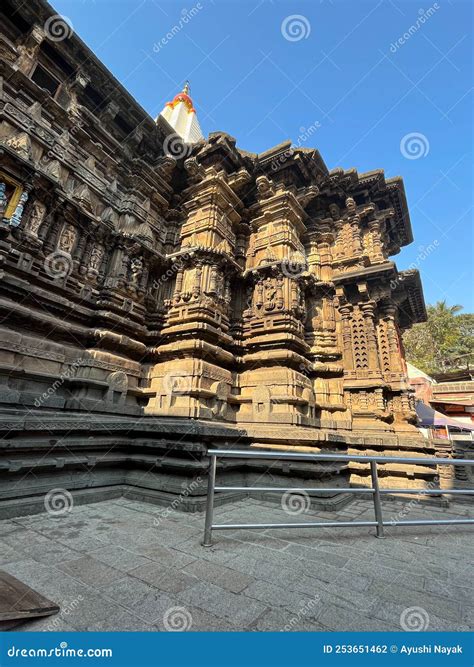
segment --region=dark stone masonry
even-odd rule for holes
[[[59,41],[47,29],[54,9],[41,0],[8,2],[4,2],[0,40],[0,266],[0,517],[29,514],[42,508],[44,495],[53,487],[69,489],[78,503],[121,496],[164,503],[179,497],[183,510],[203,507],[207,447],[258,446],[394,455],[436,455],[437,442],[424,440],[416,427],[413,393],[408,383],[400,333],[426,316],[418,271],[399,271],[390,258],[413,240],[402,178],[385,178],[383,171],[328,170],[317,149],[291,147],[290,141],[257,155],[236,147],[236,140],[222,131],[191,144],[182,143],[163,116],[153,121],[74,33]],[[271,484],[283,476],[299,480],[298,484],[364,484],[369,472],[367,464],[274,464]],[[436,485],[438,472],[433,466],[381,465],[381,485]],[[250,485],[260,468],[232,460],[221,472],[233,481]]]

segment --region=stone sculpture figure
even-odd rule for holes
[[[47,210],[45,204],[37,200],[34,200],[31,212],[26,228],[27,232],[34,237],[38,237],[38,232],[44,219]]]

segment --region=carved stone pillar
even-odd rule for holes
[[[76,265],[80,265],[84,256],[84,252],[85,252],[88,239],[87,235],[83,233],[79,233],[76,245],[74,249],[73,255],[73,259]]]
[[[123,280],[124,250],[123,246],[121,244],[117,244],[113,250],[107,270],[106,286],[112,288],[117,286],[120,280]],[[126,255],[125,260],[126,262]]]
[[[228,307],[230,306],[232,294],[231,296],[231,281],[229,276],[225,276],[224,279],[224,293],[223,298],[226,305]]]
[[[201,292],[201,287],[202,267],[202,263],[197,261],[195,268],[192,291],[194,297],[198,297]]]
[[[217,277],[218,269],[217,265],[213,264],[210,268],[209,289],[208,288],[209,293],[214,294],[216,293],[217,289]]]
[[[320,280],[321,272],[320,258],[317,241],[314,232],[308,233],[309,241],[309,247],[307,250],[307,259],[309,272],[317,279],[315,280]]]
[[[374,320],[375,314],[374,310],[376,305],[372,302],[361,304],[361,309],[363,313],[365,326],[368,354],[369,370],[380,371],[380,366]]]
[[[177,272],[175,286],[173,297],[174,300],[178,300],[181,294],[182,288],[183,283],[184,271],[185,270],[181,269]]]
[[[276,284],[275,303],[277,309],[281,310],[284,306],[284,292],[283,294],[284,283],[283,279],[280,275],[276,280]]]
[[[330,296],[322,298],[322,312],[323,316],[324,328],[327,331],[335,331],[335,310],[333,298]]]
[[[88,271],[90,259],[95,243],[93,239],[89,238],[85,244],[85,248],[81,254],[79,258],[79,271],[81,275],[86,274]]]
[[[384,307],[383,316],[386,323],[387,331],[387,335],[390,354],[391,368],[394,372],[403,372],[399,342],[399,337],[395,317],[396,319],[397,307],[391,304]]]
[[[343,226],[342,222],[337,222],[339,223],[335,223],[335,234],[334,251],[335,259],[340,259],[344,257],[343,238],[342,239],[343,233]]]
[[[382,250],[381,228],[381,224],[379,220],[375,219],[368,222],[368,227],[371,235],[373,254],[372,261],[376,262],[380,262],[384,261],[383,248]]]
[[[362,252],[362,246],[360,228],[360,217],[357,215],[350,219],[350,221],[352,240],[352,248],[353,254],[357,255]]]
[[[342,343],[343,349],[344,366],[347,371],[352,371],[354,368],[353,347],[351,326],[351,322],[353,307],[349,303],[340,307],[339,310],[341,317]]]
[[[41,230],[42,232],[41,236],[43,237],[44,243],[44,252],[46,256],[55,250],[56,246],[58,237],[60,229],[61,222],[59,216],[57,215],[52,220],[49,225],[45,225],[46,229]]]
[[[390,373],[392,369],[390,349],[389,340],[388,342],[387,323],[383,318],[379,320],[377,327],[378,337],[378,343],[380,362],[383,373]]]
[[[328,225],[323,225],[318,236],[318,243],[320,258],[321,269],[320,274],[320,279],[323,281],[330,281],[332,277],[332,265],[331,244],[334,240],[334,235],[332,234]]]

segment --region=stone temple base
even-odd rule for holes
[[[14,410],[0,414],[0,519],[44,511],[46,494],[53,489],[66,489],[78,504],[124,496],[186,511],[199,511],[205,508],[209,448],[257,449],[268,448],[284,451],[323,452],[404,456],[435,456],[435,447],[423,440],[393,436],[379,437],[336,433],[305,427],[258,425],[235,426],[195,420],[160,417],[114,417],[110,415],[82,415],[70,412]],[[219,462],[218,479],[224,485],[321,487],[321,493],[312,498],[312,505],[332,510],[340,507],[349,500],[343,488],[370,484],[369,465],[364,463],[322,462],[317,464],[301,462],[227,459]],[[384,487],[437,487],[439,478],[435,466],[380,465],[380,484]],[[221,494],[216,502],[232,501],[242,496]],[[341,488],[341,493],[324,494],[324,487]]]

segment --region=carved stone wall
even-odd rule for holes
[[[328,170],[316,149],[290,149],[287,143],[258,156],[238,149],[234,138],[219,132],[186,150],[179,160],[165,154],[164,139],[173,131],[162,119],[155,123],[112,78],[105,68],[74,36],[54,44],[40,27],[51,9],[39,0],[18,7],[21,24],[7,15],[0,50],[0,139],[2,150],[0,173],[0,271],[0,404],[6,415],[12,410],[59,416],[140,416],[144,425],[172,418],[222,424],[239,440],[245,432],[248,443],[325,446],[333,441],[365,450],[387,437],[393,449],[424,448],[414,422],[413,396],[407,382],[400,336],[404,329],[426,317],[418,272],[400,272],[389,258],[412,239],[402,179],[385,179],[382,170],[359,174],[354,170]],[[54,94],[36,85],[33,74],[37,66],[53,72],[59,87]]]

